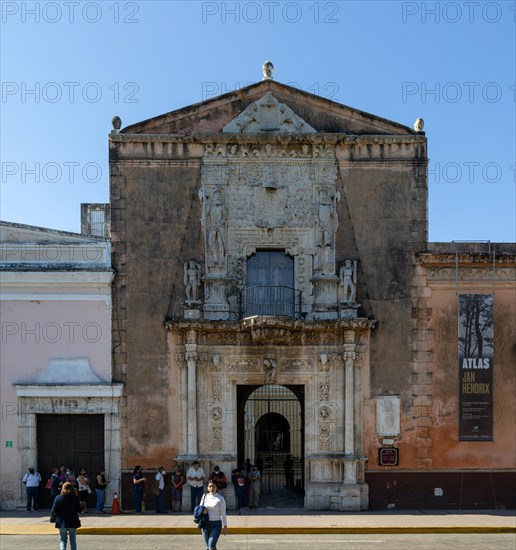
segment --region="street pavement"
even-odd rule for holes
[[[516,533],[515,512],[510,510],[468,511],[411,510],[407,511],[321,512],[312,512],[301,509],[264,509],[246,511],[239,515],[233,511],[228,514],[228,525],[229,535],[277,535],[322,534],[326,535],[361,534],[379,534],[438,533],[457,534],[474,533],[479,534]],[[171,513],[167,515],[159,515],[151,511],[144,514],[125,513],[112,515],[90,513],[81,515],[82,526],[78,532],[82,535],[199,535],[190,513]],[[3,511],[0,517],[0,535],[56,535],[55,525],[49,523],[49,512]]]
[[[513,550],[516,546],[516,534],[455,534],[399,534],[311,535],[229,535],[220,539],[218,545],[218,550],[249,550],[253,549],[274,550],[376,550],[394,549],[417,550]],[[77,541],[79,550],[204,550],[204,544],[200,535],[112,535],[108,536],[94,535],[81,535],[79,530]],[[58,534],[52,535],[7,535],[0,538],[0,550],[56,550],[58,546]]]

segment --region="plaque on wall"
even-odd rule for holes
[[[378,448],[378,464],[381,466],[398,466],[398,448],[389,447],[387,448]]]

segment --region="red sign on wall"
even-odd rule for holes
[[[378,461],[379,465],[384,466],[398,466],[398,448],[379,448],[378,453]]]

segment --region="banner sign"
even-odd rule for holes
[[[493,346],[494,338],[493,313],[493,295],[469,294],[459,295],[458,306],[458,360],[459,382],[459,441],[493,441]]]

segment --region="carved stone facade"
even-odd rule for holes
[[[207,471],[217,464],[227,474],[246,456],[240,442],[248,437],[245,410],[250,392],[282,387],[297,399],[300,448],[296,460],[306,509],[354,510],[397,504],[435,507],[436,501],[416,488],[442,482],[442,471],[476,468],[511,469],[515,459],[508,413],[497,420],[497,437],[492,447],[457,442],[453,412],[456,342],[438,337],[443,327],[456,334],[455,289],[495,293],[495,333],[506,332],[496,347],[496,394],[513,404],[507,390],[514,375],[510,368],[513,317],[514,253],[504,245],[497,245],[494,269],[493,254],[481,254],[474,244],[456,256],[452,245],[427,243],[427,141],[420,122],[416,130],[275,82],[269,65],[263,82],[110,133],[111,202],[113,259],[116,277],[113,287],[113,367],[116,380],[125,383],[122,401],[122,466],[128,479],[133,466],[156,467],[172,457],[184,467],[196,457]],[[399,450],[398,466],[379,464],[378,448],[391,445]],[[278,314],[273,306],[287,296],[293,308]],[[253,296],[255,310],[247,308],[252,287],[270,290]],[[225,492],[230,506],[235,502],[231,483]],[[249,441],[258,441],[256,420]],[[411,486],[412,474],[423,477]],[[276,277],[283,269],[290,277]],[[277,295],[275,287],[288,288]]]
[[[203,223],[206,241],[204,286],[205,290],[204,319],[235,320],[238,316],[237,293],[246,286],[246,260],[260,248],[283,250],[294,258],[295,284],[303,297],[301,311],[308,318],[337,319],[337,292],[339,280],[335,272],[335,245],[338,220],[336,204],[341,196],[336,189],[337,169],[333,146],[314,145],[308,141],[290,144],[282,143],[281,138],[260,139],[240,140],[222,145],[206,144],[202,163],[200,196],[203,206]]]
[[[213,321],[186,322],[182,321],[166,323],[170,333],[170,344],[179,366],[181,395],[179,453],[177,460],[188,463],[199,457],[206,463],[219,465],[223,471],[231,471],[238,460],[237,443],[237,385],[259,386],[272,384],[285,385],[302,385],[305,389],[304,411],[305,465],[305,505],[306,509],[358,510],[367,508],[368,492],[364,478],[365,461],[362,423],[356,411],[360,409],[364,398],[363,387],[369,375],[367,353],[372,322],[365,319],[341,320],[330,322],[307,321],[294,326],[285,318],[255,318],[249,321],[220,324]],[[249,337],[249,333],[261,326],[269,329],[273,323],[276,331],[283,327],[291,336],[288,341],[275,339],[266,343]],[[227,491],[226,497],[233,506],[233,494]],[[302,341],[309,341],[311,345],[302,345]]]

